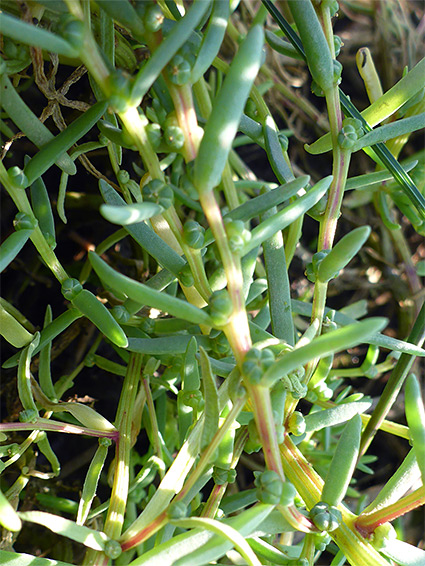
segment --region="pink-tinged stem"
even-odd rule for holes
[[[355,522],[355,526],[360,533],[365,537],[369,537],[379,525],[392,521],[408,512],[425,504],[425,487],[421,486],[410,494],[387,506],[375,510],[369,513],[360,515]]]
[[[101,431],[93,429],[90,429],[76,425],[60,423],[56,424],[50,420],[39,418],[36,422],[22,423],[0,423],[0,432],[29,431],[39,430],[70,434],[74,434],[102,438],[109,438],[115,442],[117,442],[119,438],[119,431]]]

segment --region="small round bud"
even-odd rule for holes
[[[23,230],[32,230],[37,226],[38,222],[35,217],[34,217],[22,212],[17,213],[13,222],[14,227],[16,231]]]
[[[160,8],[157,4],[153,4],[146,9],[143,19],[143,22],[147,30],[153,33],[159,31],[162,27],[164,19],[164,16]]]
[[[333,59],[333,77],[334,83],[335,85],[339,85],[341,83],[341,79],[342,71],[343,68],[341,63],[335,59]]]
[[[178,275],[179,282],[185,287],[189,287],[193,286],[194,282],[194,278],[190,267],[187,263],[181,270]]]
[[[339,55],[341,48],[341,47],[343,44],[342,40],[338,35],[334,35],[334,45],[335,55],[336,57]]]
[[[230,352],[230,346],[228,340],[223,332],[218,332],[220,333],[216,336],[213,337],[210,333],[210,342],[212,350],[217,354],[221,356],[226,355]]]
[[[67,278],[62,284],[61,291],[63,295],[67,300],[71,301],[76,298],[76,297],[83,289],[82,285],[77,279],[73,278]]]
[[[7,172],[10,179],[16,188],[24,188],[28,186],[28,180],[22,169],[16,166],[14,166],[9,168]]]
[[[39,417],[38,413],[36,410],[32,409],[26,409],[28,410],[24,410],[19,413],[19,421],[25,423],[35,423]]]
[[[173,58],[170,62],[167,67],[169,77],[171,82],[176,85],[181,86],[188,82],[190,78],[191,72],[191,67],[188,61],[181,55],[177,54]]]
[[[106,556],[112,559],[116,559],[121,555],[122,551],[122,550],[121,546],[119,542],[115,540],[110,540],[105,543],[104,550]]]
[[[278,505],[281,499],[283,488],[283,482],[277,473],[271,470],[267,470],[262,473],[257,473],[254,483],[257,489],[256,491],[256,495],[259,501],[267,504]]]
[[[331,532],[338,528],[342,520],[342,514],[337,508],[326,503],[321,501],[312,508],[310,512],[310,518],[314,524],[319,530],[324,531]]]
[[[304,417],[299,411],[293,412],[288,421],[288,431],[296,436],[300,436],[304,433],[306,429],[306,425]]]
[[[213,321],[216,326],[223,326],[227,323],[229,318],[232,313],[233,309],[233,305],[227,290],[223,289],[215,292],[211,296],[209,302],[210,315]]]
[[[252,348],[246,353],[242,367],[243,373],[253,384],[257,384],[261,381],[262,377],[269,367],[274,363],[275,359],[273,352],[267,348],[260,350],[256,348]]]
[[[159,146],[162,138],[162,134],[160,125],[157,123],[151,123],[146,126],[146,133],[149,140],[149,141],[154,149],[158,149]]]
[[[130,179],[130,175],[127,170],[120,169],[117,174],[117,179],[120,184],[126,185]]]
[[[214,465],[212,478],[216,485],[223,485],[227,483],[233,483],[236,479],[236,470],[232,469],[226,469],[215,466]]]
[[[117,322],[122,323],[124,324],[128,322],[130,318],[130,314],[126,308],[122,305],[116,305],[111,309],[111,313]]]
[[[109,81],[110,81],[111,95],[109,100],[112,108],[117,112],[123,112],[127,109],[131,102],[131,98],[132,80],[130,75],[126,72],[120,69],[116,69],[111,73]]]
[[[186,244],[195,249],[199,249],[203,248],[205,240],[204,233],[205,235],[205,229],[197,222],[193,220],[189,220],[185,222],[183,229],[183,237]]]
[[[187,506],[184,502],[180,501],[175,501],[170,504],[170,505],[167,512],[168,518],[172,520],[176,520],[184,518],[187,516],[188,510]]]
[[[204,402],[203,397],[201,391],[197,390],[183,390],[179,392],[179,398],[183,404],[192,408],[197,411],[202,409]]]
[[[185,140],[183,132],[180,127],[173,125],[166,127],[164,131],[164,140],[169,149],[174,150],[172,151],[177,151],[183,147]]]
[[[280,132],[278,134],[278,139],[282,149],[285,153],[288,149],[289,145],[289,141],[288,137],[284,134]]]
[[[241,220],[233,220],[225,222],[225,228],[229,243],[229,246],[232,252],[235,253],[241,252],[244,246],[249,240],[251,237],[251,233],[245,229],[244,224]]]
[[[145,185],[142,190],[142,195],[144,200],[158,204],[165,210],[172,206],[174,198],[174,193],[171,187],[162,181],[158,179],[154,179]]]
[[[330,16],[333,17],[337,14],[339,7],[337,0],[322,0],[322,3],[323,7],[328,8],[330,12]]]
[[[61,20],[62,36],[68,43],[78,51],[80,51],[83,46],[84,40],[84,23],[70,14],[66,14]]]
[[[323,90],[318,84],[317,82],[313,80],[311,84],[311,90],[313,94],[319,97],[324,97],[325,95],[324,91]]]

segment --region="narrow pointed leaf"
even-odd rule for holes
[[[317,431],[328,427],[337,425],[347,421],[357,414],[362,414],[368,409],[369,409],[372,403],[367,401],[361,401],[357,402],[342,403],[328,409],[320,410],[305,416],[306,431],[309,432]]]
[[[418,380],[413,373],[406,379],[405,394],[405,407],[406,417],[409,428],[409,432],[414,451],[421,473],[423,485],[425,485],[425,412],[421,389]]]
[[[123,225],[129,225],[144,221],[162,212],[162,208],[161,206],[151,202],[144,202],[142,203],[138,203],[121,206],[102,204],[100,208],[100,212],[105,219],[115,224]]]
[[[191,304],[167,294],[159,292],[150,288],[146,285],[131,279],[114,270],[98,256],[94,252],[90,252],[89,257],[92,266],[100,278],[108,282],[111,287],[122,292],[130,298],[141,304],[156,308],[180,318],[187,320],[196,324],[205,324],[213,327],[211,319],[207,313]]]
[[[320,358],[339,351],[346,349],[363,342],[369,336],[379,331],[385,327],[388,319],[377,317],[344,327],[332,332],[319,336],[305,346],[293,350],[286,353],[267,370],[263,377],[262,383],[265,386],[271,386],[282,377],[305,364],[309,361],[316,358]]]
[[[204,400],[204,418],[201,439],[201,449],[206,448],[219,428],[219,408],[217,388],[214,374],[212,372],[211,365],[208,357],[204,349],[200,346],[201,364],[201,370]]]

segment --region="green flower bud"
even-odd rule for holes
[[[214,336],[212,330],[209,337],[212,350],[216,353],[222,356],[228,354],[230,351],[230,346],[228,341],[224,333],[220,332]]]
[[[254,101],[250,98],[248,98],[247,103],[246,101],[244,112],[247,116],[256,121],[258,120],[258,112],[257,107]]]
[[[28,410],[24,410],[19,413],[19,421],[25,423],[35,423],[37,420],[39,416],[37,411],[33,409],[26,409]]]
[[[9,168],[7,172],[10,179],[16,188],[24,188],[28,186],[28,181],[26,176],[23,171],[19,167],[15,166]]]
[[[212,478],[216,485],[223,485],[227,483],[233,483],[236,479],[236,470],[232,469],[226,469],[215,466],[214,465]]]
[[[127,170],[120,169],[117,174],[117,179],[120,184],[126,185],[130,179],[130,175]]]
[[[188,512],[188,508],[186,504],[184,502],[180,501],[174,501],[169,506],[167,514],[170,520],[178,520],[186,517]]]
[[[277,439],[278,444],[279,444],[283,443],[285,435],[285,428],[283,424],[281,423],[276,423],[275,426],[276,437]]]
[[[249,241],[251,237],[251,233],[245,229],[244,224],[241,220],[231,220],[226,222],[225,223],[225,228],[229,243],[229,246],[232,252],[235,253],[241,252],[245,244]]]
[[[254,418],[248,424],[247,429],[249,434],[249,438],[244,447],[244,451],[250,454],[254,452],[258,452],[262,447],[258,432]]]
[[[330,12],[330,16],[333,17],[337,14],[339,7],[337,0],[322,0],[322,3],[323,7],[328,8]]]
[[[309,281],[314,282],[316,281],[317,274],[318,268],[322,260],[329,254],[330,250],[322,250],[319,252],[317,252],[313,255],[311,263],[307,264],[306,269],[306,275]]]
[[[62,18],[61,23],[62,32],[61,33],[62,37],[69,43],[78,51],[83,47],[84,37],[84,23],[70,14],[68,14]]]
[[[179,392],[179,397],[184,405],[188,406],[192,408],[197,411],[203,409],[204,402],[203,397],[201,391],[197,390],[183,390]]]
[[[288,431],[296,436],[300,436],[304,433],[306,429],[306,425],[304,417],[299,411],[293,412],[288,421]]]
[[[181,55],[177,54],[171,60],[167,67],[168,75],[172,83],[176,85],[181,86],[188,82],[190,78],[191,72],[191,67],[188,61]]]
[[[341,47],[343,44],[342,40],[338,35],[334,35],[334,45],[335,55],[336,57],[339,55],[341,48]]]
[[[146,127],[146,133],[150,143],[154,149],[158,149],[159,146],[162,138],[162,134],[160,125],[157,123],[149,123]]]
[[[110,76],[110,81],[111,95],[109,100],[112,108],[117,112],[125,112],[131,101],[132,78],[129,74],[121,69],[115,69]]]
[[[140,325],[140,329],[150,335],[153,334],[154,330],[155,322],[152,318],[147,317],[142,319]]]
[[[161,125],[165,122],[167,117],[167,113],[166,111],[159,100],[159,99],[154,98],[152,101],[152,107],[155,112],[156,116],[156,118],[151,121],[156,122]]]
[[[361,123],[359,120],[352,118],[345,118],[342,124],[342,128],[338,135],[338,143],[343,149],[347,149],[351,148],[358,139],[363,135],[364,131]]]
[[[323,380],[319,382],[314,386],[313,390],[316,396],[316,400],[317,400],[325,401],[331,399],[333,395],[333,390],[329,388],[325,380]]]
[[[397,534],[394,528],[391,523],[387,522],[376,527],[373,534],[372,543],[373,547],[379,551],[386,547],[391,541],[397,538]]]
[[[342,149],[349,149],[354,146],[354,145],[357,140],[357,135],[354,129],[350,126],[346,126],[341,129],[338,135],[338,143]]]
[[[189,287],[193,286],[194,282],[194,278],[190,267],[187,263],[180,271],[178,275],[179,282],[185,287]]]
[[[171,150],[176,151],[182,148],[184,144],[185,140],[183,132],[179,126],[172,125],[165,128],[164,135],[164,140],[166,144]]]
[[[324,531],[331,532],[338,528],[342,520],[342,515],[340,511],[335,507],[328,504],[324,502],[319,502],[311,509],[310,514],[310,518],[314,524],[319,530]]]
[[[312,80],[311,87],[311,89],[312,93],[318,97],[324,97],[325,95],[324,91],[323,90],[318,84],[316,81]]]
[[[90,367],[94,367],[94,366],[96,362],[95,354],[93,353],[89,353],[84,360],[85,366]]]
[[[165,210],[172,206],[174,198],[174,193],[172,189],[167,184],[162,181],[158,179],[154,179],[145,185],[142,190],[142,196],[145,201],[153,202],[160,205]]]
[[[104,551],[106,556],[112,559],[116,559],[121,555],[122,551],[122,550],[121,546],[119,542],[115,540],[110,540],[105,543]]]
[[[22,212],[18,212],[15,217],[13,224],[16,231],[23,230],[33,230],[37,226],[38,222],[36,218],[27,214]]]
[[[124,324],[128,322],[130,318],[130,314],[126,308],[122,305],[116,305],[111,309],[111,313],[117,322],[122,323]]]
[[[153,4],[147,8],[144,15],[143,20],[144,25],[147,30],[153,33],[159,31],[162,27],[164,19],[164,16],[160,8],[157,4]]]
[[[283,151],[285,152],[287,151],[289,146],[289,142],[288,138],[285,134],[281,133],[278,133],[278,139]]]
[[[257,488],[256,495],[259,501],[266,504],[278,505],[280,503],[283,490],[283,482],[277,473],[271,470],[267,470],[262,473],[254,472],[255,477],[254,484]]]
[[[320,551],[323,552],[330,543],[331,542],[331,538],[329,534],[327,533],[321,533],[319,534],[314,534],[314,540],[315,548]]]
[[[274,363],[275,359],[274,353],[268,348],[261,350],[252,347],[246,354],[242,366],[242,370],[246,378],[247,378],[254,384],[258,384],[261,380],[262,377],[269,367]]]
[[[210,298],[209,303],[210,315],[213,321],[216,326],[222,326],[226,324],[233,310],[233,305],[227,290],[223,289],[213,293]]]
[[[336,86],[340,84],[341,83],[341,79],[342,71],[343,68],[341,63],[335,59],[334,58],[332,62],[333,64],[333,79],[334,83]]]
[[[61,291],[66,300],[73,301],[77,295],[82,292],[83,288],[81,284],[77,279],[73,278],[67,278],[62,284]]]
[[[185,222],[183,229],[183,237],[186,244],[195,249],[201,249],[204,245],[205,239],[204,235],[206,230],[197,222],[193,220],[189,220]]]
[[[280,500],[280,504],[285,506],[289,506],[294,504],[295,497],[297,496],[297,493],[295,488],[291,482],[285,481],[282,485],[282,492]]]

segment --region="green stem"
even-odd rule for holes
[[[143,387],[145,392],[146,401],[148,409],[151,427],[151,440],[157,457],[163,462],[163,457],[161,441],[159,437],[159,431],[154,402],[153,400],[149,382],[149,378],[144,378],[142,382]],[[164,471],[161,467],[159,470],[161,480],[163,479]]]
[[[131,354],[119,404],[116,417],[116,425],[120,433],[116,451],[115,473],[109,508],[105,522],[104,531],[107,535],[113,539],[118,539],[121,534],[126,508],[129,483],[130,457],[130,453],[132,445],[132,434],[133,412],[141,375],[142,362],[143,356],[140,354]],[[99,553],[94,563],[99,564],[104,563],[102,553]]]
[[[130,107],[119,114],[120,118],[131,136],[152,179],[157,179],[164,180],[164,174],[161,169],[158,157],[151,145],[146,133],[146,126],[148,125],[148,121],[146,117],[139,114],[137,107]]]
[[[196,114],[193,102],[192,90],[189,84],[177,87],[166,80],[169,91],[173,101],[179,126],[183,132],[185,140],[183,151],[184,159],[188,162],[194,160],[197,154],[201,137],[202,130],[198,125]]]
[[[221,485],[215,485],[210,494],[201,514],[202,517],[215,518],[222,499],[228,487],[228,483],[227,482]],[[248,437],[248,432],[246,426],[241,434],[236,438],[234,448],[232,461],[229,469],[235,469],[238,463]]]
[[[200,250],[196,250],[187,245],[182,237],[183,231],[183,227],[175,209],[172,205],[163,215],[180,246],[186,258],[194,276],[195,286],[202,298],[207,302],[212,292],[206,274]]]
[[[223,191],[228,205],[231,211],[232,210],[240,205],[238,196],[233,179],[231,169],[228,162],[227,162],[224,169],[222,179],[222,183]]]
[[[233,312],[225,329],[225,333],[234,352],[238,364],[241,365],[245,354],[251,347],[251,339],[249,330],[247,314],[245,308],[243,292],[243,279],[240,258],[233,255],[229,247],[226,233],[220,209],[215,197],[214,191],[208,191],[200,194],[200,201],[206,217],[215,238],[220,254],[226,276],[228,289],[233,305]]]
[[[30,237],[31,240],[45,263],[51,270],[60,283],[69,277],[57,258],[55,254],[47,242],[38,225],[36,226]],[[24,190],[14,186],[2,162],[0,162],[0,180],[3,184],[9,194],[20,212],[23,212],[34,218],[34,213],[27,196]]]
[[[236,401],[222,425],[215,434],[210,443],[201,455],[195,469],[192,472],[187,479],[183,487],[174,498],[173,502],[182,500],[193,487],[199,479],[213,459],[214,454],[224,437],[233,425],[235,420],[245,404],[246,400],[246,396],[240,398]],[[132,528],[131,537],[126,537],[122,544],[122,550],[128,550],[140,544],[155,533],[168,522],[167,509],[160,513],[155,519],[138,531]]]
[[[372,441],[376,433],[395,401],[415,359],[415,356],[403,353],[400,357],[395,366],[380,398],[362,435],[360,447],[360,455],[364,454]],[[407,341],[421,347],[425,339],[425,302],[424,302]]]

